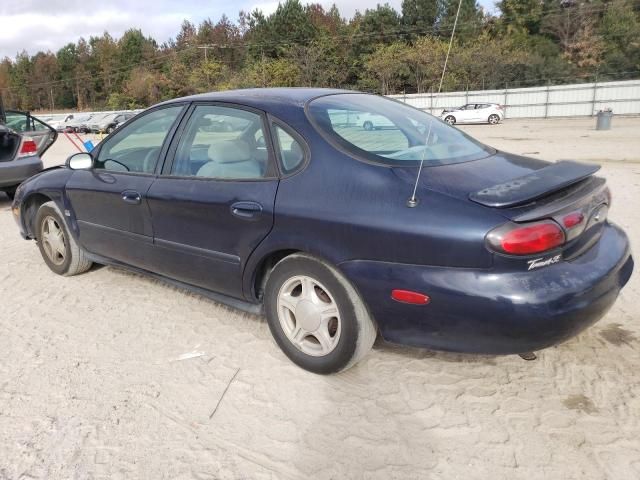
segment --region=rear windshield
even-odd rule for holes
[[[457,129],[426,113],[403,104],[380,96],[356,93],[329,95],[312,100],[308,106],[308,114],[312,122],[322,134],[338,147],[362,159],[387,165],[402,166],[416,165],[423,159],[425,167],[450,164],[480,159],[495,153],[493,149],[478,142]]]

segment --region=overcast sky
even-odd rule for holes
[[[253,11],[256,7],[267,13],[274,12],[279,1],[259,0],[240,0],[233,2],[218,0],[28,0],[0,0],[0,58],[7,56],[14,58],[17,53],[23,50],[33,54],[40,50],[55,51],[69,42],[75,42],[81,37],[87,38],[92,35],[101,35],[105,30],[118,39],[127,28],[138,27],[161,43],[176,35],[184,18],[196,23],[208,17],[215,22],[224,14],[236,22],[240,10]],[[370,0],[335,0],[343,16],[350,17],[354,12],[375,6],[375,2]],[[399,11],[401,0],[389,0],[388,3]],[[479,0],[482,5],[492,8],[493,0]],[[318,1],[328,9],[334,1]]]

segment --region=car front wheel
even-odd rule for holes
[[[60,211],[54,201],[50,201],[43,204],[37,211],[35,222],[38,246],[45,263],[54,272],[63,276],[71,276],[85,272],[92,266],[92,262],[87,258],[85,253],[77,244],[74,239],[69,233]]]
[[[322,374],[332,373],[347,369],[364,357],[371,348],[377,335],[376,328],[366,308],[355,289],[335,268],[320,260],[305,254],[294,254],[283,259],[274,267],[267,281],[264,299],[268,322],[271,332],[282,351],[297,365],[311,372]]]
[[[500,119],[499,115],[493,114],[489,116],[488,120],[489,124],[494,125],[499,123]]]
[[[369,131],[373,130],[374,127],[372,122],[370,121],[365,121],[363,125],[363,129],[367,131]]]
[[[16,187],[11,187],[13,188],[8,188],[4,190],[4,193],[7,195],[10,200],[13,200],[15,196],[16,191]]]
[[[454,116],[450,115],[448,116],[446,116],[444,120],[447,124],[452,125],[454,125],[456,122],[456,120]]]

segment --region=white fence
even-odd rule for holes
[[[497,103],[505,106],[506,117],[517,118],[537,118],[583,116],[590,116],[602,109],[611,108],[615,114],[640,114],[640,80],[631,80],[554,86],[477,91],[449,92],[437,94],[427,93],[389,96],[439,116],[443,108],[457,107],[469,103]]]

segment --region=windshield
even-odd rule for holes
[[[494,150],[478,142],[457,129],[426,113],[403,104],[380,96],[354,93],[323,96],[311,101],[308,106],[308,113],[315,126],[333,143],[350,153],[369,161],[398,166],[411,166],[424,159],[424,166],[445,165],[484,158],[494,153]]]

